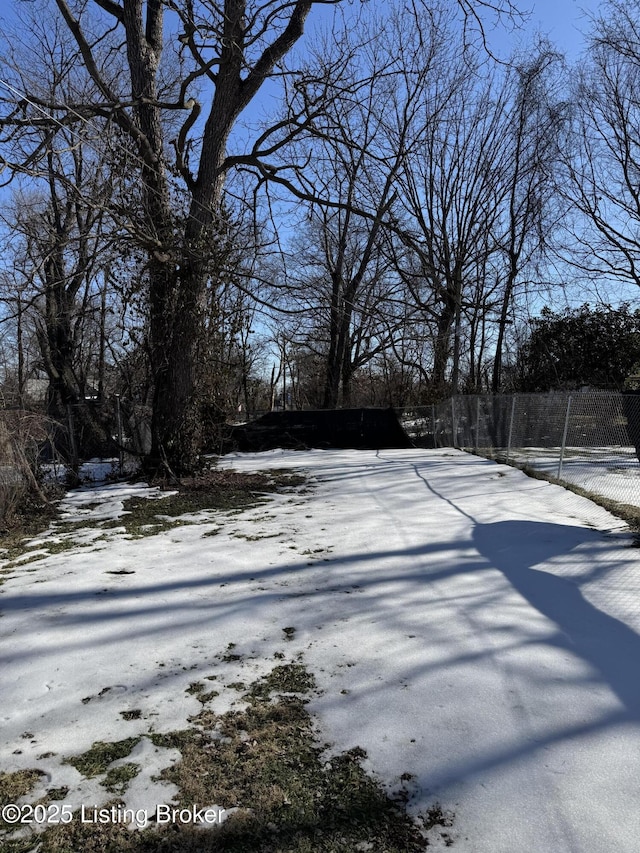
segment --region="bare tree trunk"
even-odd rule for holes
[[[349,340],[349,329],[347,326],[346,333],[346,339],[343,351],[343,357],[341,374],[342,396],[342,404],[343,408],[350,408],[352,405],[352,391],[353,367],[351,353],[351,346]]]
[[[23,333],[23,318],[22,295],[18,290],[16,315],[17,325],[17,338],[18,372],[17,380],[18,390],[18,405],[20,409],[24,409],[26,384],[25,367],[25,359]]]
[[[342,362],[341,351],[341,334],[340,327],[343,315],[342,300],[342,288],[343,284],[340,274],[334,271],[332,275],[332,289],[330,311],[329,342],[329,348],[326,361],[325,383],[322,408],[327,409],[336,409],[338,404],[340,381],[340,371]]]
[[[107,287],[108,275],[105,271],[103,286],[101,292],[100,317],[99,347],[98,362],[98,398],[101,405],[104,401],[105,387],[106,351],[106,326],[107,304]]]
[[[456,313],[455,300],[448,292],[437,318],[433,360],[432,383],[437,392],[444,388],[446,381],[446,374],[450,356],[451,335]]]

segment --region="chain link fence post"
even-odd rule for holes
[[[569,394],[567,401],[564,426],[561,445],[560,452],[557,476],[558,479],[562,479],[562,474],[564,458],[566,447],[567,438],[571,408],[572,396]]]
[[[435,404],[431,404],[431,418],[433,441],[433,446],[434,448],[438,447],[438,444],[436,432],[436,409]]]
[[[512,401],[509,426],[507,448],[506,457],[506,461],[509,462],[511,450],[513,431],[515,413],[517,396],[514,394]]]
[[[458,447],[457,432],[456,411],[455,402],[455,397],[451,397],[451,407],[452,429],[452,445],[455,449]]]

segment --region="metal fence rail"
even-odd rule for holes
[[[400,410],[398,414],[403,425],[416,442],[431,447],[457,447],[499,460],[534,469],[613,501],[640,507],[640,396],[609,392],[574,392],[570,393],[458,396],[434,406]]]

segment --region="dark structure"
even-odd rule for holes
[[[627,419],[627,432],[631,443],[635,447],[638,460],[640,461],[640,389],[635,390],[627,390],[622,393],[622,399],[623,411]]]
[[[411,447],[412,443],[400,424],[393,409],[359,408],[353,409],[269,412],[253,422],[233,428],[225,452],[236,450],[247,452],[256,452],[279,448],[299,449],[314,448],[352,448],[363,449],[404,448]]]

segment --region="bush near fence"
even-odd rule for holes
[[[49,429],[48,419],[40,413],[16,408],[0,410],[0,524],[4,527],[10,524],[14,516],[23,509],[28,500],[46,501],[37,473],[40,450],[43,444],[48,439]]]
[[[67,485],[76,485],[79,481],[78,473],[81,462],[94,457],[118,460],[122,472],[125,443],[129,452],[135,453],[137,447],[134,439],[128,439],[124,430],[119,398],[115,397],[103,401],[87,400],[67,406],[67,417],[60,421],[47,416],[41,408],[22,408],[17,405],[0,407],[0,528],[7,529],[14,526],[14,522],[29,515],[37,507],[47,507],[52,497],[57,497],[60,485],[53,480],[66,481]]]

